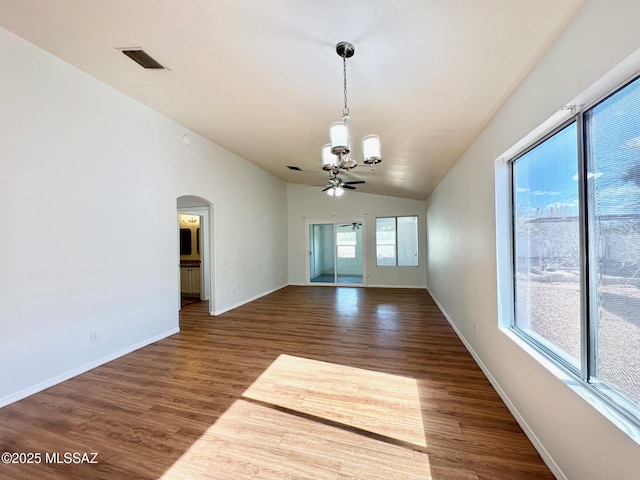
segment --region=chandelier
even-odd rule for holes
[[[342,121],[336,122],[329,126],[331,143],[325,144],[322,148],[322,166],[323,170],[330,172],[329,188],[325,189],[330,196],[341,196],[344,192],[343,187],[349,186],[336,176],[342,170],[348,171],[356,167],[359,163],[350,156],[351,150],[349,130],[349,110],[347,98],[347,74],[346,59],[352,57],[355,52],[354,46],[348,42],[339,42],[336,46],[336,51],[343,61],[343,78],[344,104],[342,116]],[[378,135],[367,135],[362,139],[363,163],[370,166],[372,171],[376,165],[382,161],[380,140]],[[346,182],[350,183],[365,183],[363,182]]]

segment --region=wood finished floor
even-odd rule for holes
[[[181,313],[181,332],[0,410],[0,452],[98,452],[97,464],[72,464],[0,465],[0,479],[204,479],[420,480],[541,480],[554,478],[425,290],[291,286],[217,317],[208,317],[206,303],[189,304]]]

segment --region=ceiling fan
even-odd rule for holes
[[[352,185],[367,183],[362,180],[344,182],[341,178],[334,174],[332,174],[329,179],[328,183],[325,185],[308,185],[311,186],[317,186],[324,187],[322,191],[327,193],[328,195],[333,196],[339,197],[343,195],[345,189],[355,190],[357,188]]]

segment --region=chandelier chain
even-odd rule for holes
[[[349,115],[349,111],[347,99],[347,74],[346,59],[346,55],[342,55],[343,61],[343,73],[344,95],[344,100],[343,117],[348,117]]]

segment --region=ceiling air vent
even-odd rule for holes
[[[165,69],[165,67],[158,62],[144,51],[141,49],[120,49],[122,52],[124,54],[144,68],[147,69]]]

